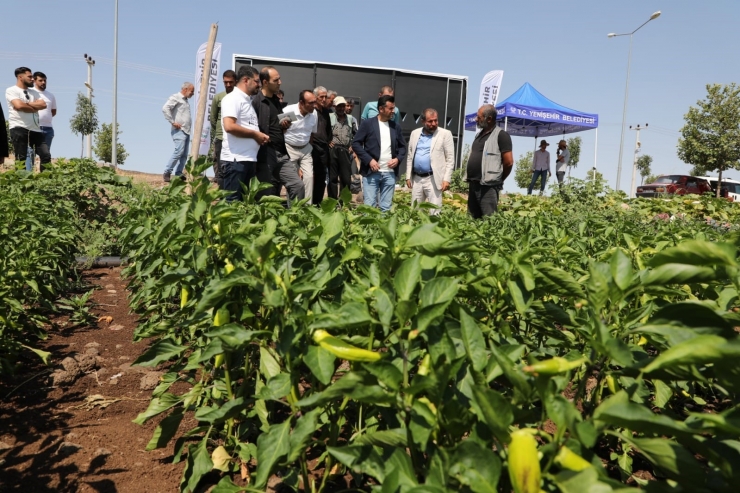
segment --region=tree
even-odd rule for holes
[[[570,179],[570,173],[573,168],[577,167],[580,157],[582,140],[581,137],[575,137],[573,138],[567,139],[567,147],[570,153],[570,159],[568,165],[568,175]]]
[[[647,184],[653,183],[657,180],[658,176],[659,175],[655,175],[649,174],[644,179],[644,183],[649,183]]]
[[[636,167],[640,174],[641,178],[641,185],[645,183],[645,178],[651,176],[651,165],[653,158],[649,155],[646,154],[639,157],[636,162]]]
[[[696,107],[690,107],[688,113],[684,115],[685,124],[680,131],[681,135],[678,141],[677,150],[678,157],[692,166],[697,173],[704,174],[714,171],[718,172],[718,182],[722,180],[722,171],[729,169],[740,169],[740,87],[733,83],[729,85],[707,84],[707,97],[703,100],[698,101]],[[720,187],[717,187],[717,198],[720,193]]]
[[[95,133],[93,150],[100,160],[106,163],[111,163],[112,159],[112,124],[102,123],[100,129],[100,130]],[[117,145],[117,165],[123,165],[128,155],[122,143],[118,140]],[[117,134],[121,135],[120,127],[117,127]]]
[[[519,188],[527,189],[531,181],[531,175],[530,171],[532,166],[533,158],[533,151],[529,151],[523,155],[520,155],[516,162],[516,165],[514,173],[514,180]]]
[[[70,128],[75,135],[81,135],[81,158],[83,157],[84,141],[84,137],[92,134],[96,131],[98,127],[97,110],[95,104],[89,99],[81,93],[78,92],[75,112],[70,120]]]
[[[594,168],[592,168],[587,172],[586,177],[587,181],[594,181],[594,177],[596,182],[603,182],[604,180],[603,174],[599,172]]]

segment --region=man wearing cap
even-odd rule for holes
[[[438,112],[432,108],[426,108],[422,114],[423,128],[415,129],[410,135],[406,169],[408,173],[407,186],[412,189],[412,203],[430,202],[438,207],[430,210],[430,214],[435,215],[440,212],[442,204],[442,193],[449,188],[454,167],[454,146],[452,133],[448,130],[438,127]]]
[[[487,103],[479,108],[476,118],[477,126],[480,130],[473,141],[463,179],[469,183],[468,211],[474,219],[479,219],[497,212],[498,199],[505,180],[510,174],[513,168],[513,147],[510,135],[500,127],[496,125],[497,112],[494,106]]]
[[[561,192],[562,192],[564,178],[567,167],[569,163],[570,157],[570,153],[567,147],[567,142],[564,140],[560,140],[558,144],[558,148],[556,162],[556,176]]]
[[[293,113],[297,117],[286,130],[284,135],[287,151],[291,162],[296,168],[299,176],[302,180],[305,192],[304,198],[308,198],[311,204],[314,182],[314,177],[312,153],[313,148],[310,143],[311,135],[318,130],[318,116],[315,109],[316,97],[309,88],[300,92],[298,103],[286,106],[283,110],[284,114]]]
[[[330,160],[328,197],[339,199],[342,190],[346,187],[351,189],[352,161],[351,144],[356,132],[356,125],[354,119],[351,115],[346,114],[347,101],[341,96],[337,96],[334,101],[335,111],[329,115],[332,128],[332,139],[329,144],[330,150]]]
[[[541,178],[540,193],[541,196],[544,192],[548,176],[551,176],[550,165],[550,155],[546,148],[549,144],[546,140],[542,139],[540,145],[540,149],[534,153],[531,171],[532,179],[528,189],[528,195],[531,195],[538,178]]]

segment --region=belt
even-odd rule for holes
[[[416,176],[423,178],[428,177],[433,175],[433,172],[423,173],[419,173],[414,171],[413,174]]]
[[[309,142],[301,146],[294,145],[286,142],[286,146],[287,145],[294,149],[303,149],[309,145],[311,143]]]

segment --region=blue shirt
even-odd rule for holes
[[[378,113],[377,105],[377,101],[367,103],[361,115],[361,119],[363,120],[372,118],[377,117]],[[393,121],[400,125],[401,123],[400,112],[398,108],[399,107],[395,107]]]
[[[430,173],[432,172],[430,156],[431,147],[431,143],[433,135],[431,134],[427,134],[422,131],[417,144],[413,161],[413,169],[414,173]]]

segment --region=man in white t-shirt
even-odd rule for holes
[[[52,141],[54,137],[54,132],[52,124],[52,118],[56,116],[57,106],[55,97],[51,92],[46,91],[47,81],[47,76],[43,73],[38,71],[33,74],[34,88],[41,98],[46,102],[47,106],[44,110],[39,111],[39,123],[41,130],[44,135],[44,139],[50,152]],[[26,162],[26,171],[32,171],[35,158],[33,150],[29,147]]]
[[[291,161],[296,168],[299,176],[303,181],[305,193],[304,198],[308,198],[311,204],[314,179],[312,152],[313,148],[310,143],[311,135],[318,130],[318,117],[315,107],[317,99],[312,90],[308,89],[301,91],[298,103],[286,106],[283,110],[283,114],[294,113],[296,118],[285,131],[284,136],[287,151]]]
[[[269,142],[269,136],[260,132],[258,118],[251,101],[252,96],[256,95],[260,88],[259,72],[251,66],[242,66],[237,73],[237,83],[233,91],[225,96],[221,102],[221,113],[223,132],[223,138],[219,166],[223,182],[223,189],[233,192],[227,197],[226,201],[242,200],[243,193],[242,184],[249,186],[249,182],[256,174],[257,156],[260,146]]]
[[[558,144],[557,156],[556,161],[556,175],[559,186],[561,193],[563,192],[563,184],[564,178],[570,159],[570,152],[567,148],[567,144],[566,140],[560,140]]]
[[[44,165],[50,163],[51,157],[39,124],[39,111],[46,109],[48,105],[33,88],[33,79],[31,70],[26,67],[20,67],[15,70],[16,84],[6,89],[6,99],[9,110],[8,123],[16,161],[26,161],[27,151],[30,146],[39,156],[41,163],[41,171],[45,170]]]

